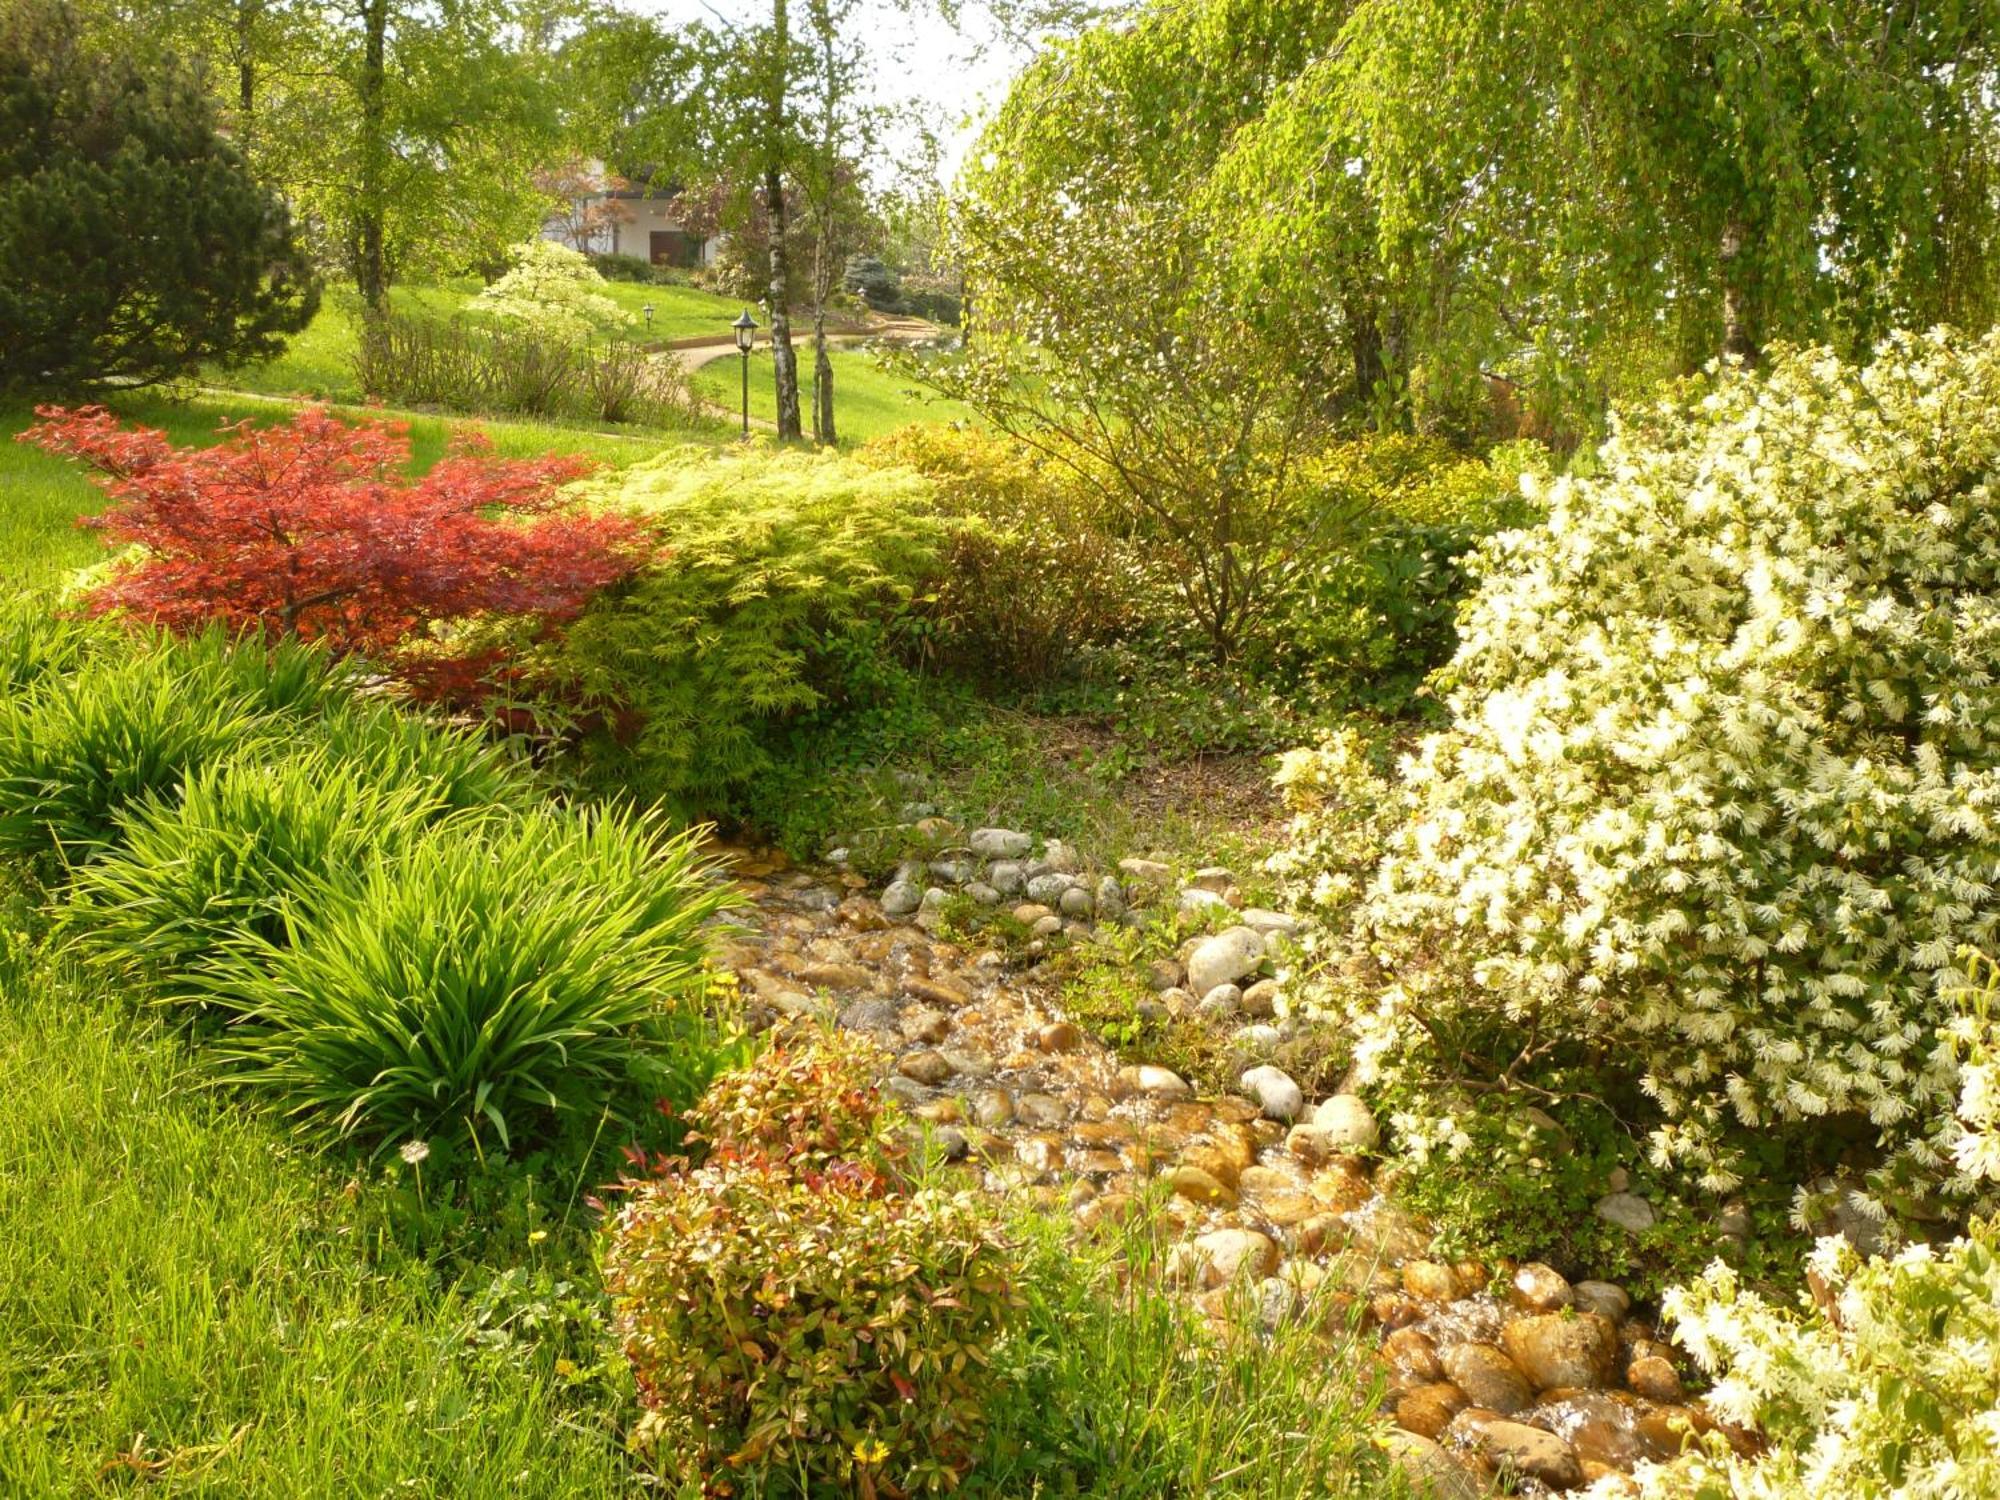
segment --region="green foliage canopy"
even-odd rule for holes
[[[0,17],[0,388],[150,383],[185,373],[206,360],[235,362],[272,356],[317,310],[318,292],[283,202],[254,178],[241,154],[217,132],[214,114],[188,74],[165,65],[145,70],[126,58],[85,47],[73,17],[60,7],[29,4]]]

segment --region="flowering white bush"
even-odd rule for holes
[[[1821,1240],[1810,1264],[1814,1309],[1793,1314],[1744,1289],[1720,1262],[1694,1284],[1670,1290],[1663,1305],[1679,1339],[1717,1380],[1708,1402],[1725,1420],[1761,1427],[1771,1447],[1761,1458],[1742,1459],[1721,1443],[1640,1476],[1651,1500],[1812,1500],[1833,1495],[1848,1500],[1960,1500],[2000,1494],[2000,1225],[1986,1220],[1943,1248],[1915,1245],[1891,1259],[1863,1260],[1838,1237]],[[2000,1063],[2000,1031],[1992,1021],[1994,966],[1980,959],[1987,982],[1951,1029],[1966,1058],[1957,1110],[1961,1166],[1981,1180],[2000,1179],[1993,1080]]]
[[[536,238],[508,250],[510,270],[482,290],[471,302],[472,309],[483,314],[516,321],[552,338],[579,339],[620,321],[624,315],[616,302],[598,290],[608,285],[583,253],[552,241]]]
[[[1294,759],[1288,773],[1301,813],[1290,872],[1332,907],[1346,904],[1389,973],[1379,1009],[1361,1020],[1365,1058],[1420,1051],[1442,1026],[1499,1035],[1526,1058],[1553,1042],[1595,1049],[1605,1068],[1631,1068],[1663,1110],[1655,1158],[1695,1166],[1719,1190],[1737,1179],[1726,1133],[1846,1113],[1872,1121],[1898,1178],[1971,1192],[1951,1103],[1960,1073],[1948,1032],[1962,946],[1992,947],[2000,903],[2000,341],[1899,335],[1859,370],[1822,351],[1777,352],[1761,375],[1715,374],[1698,394],[1617,432],[1601,452],[1601,476],[1548,486],[1546,524],[1493,538],[1474,562],[1482,584],[1460,619],[1461,649],[1446,673],[1453,727],[1423,739],[1394,788],[1370,777],[1346,746]],[[1379,864],[1358,860],[1356,830],[1379,830]]]

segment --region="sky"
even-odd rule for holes
[[[949,182],[973,140],[981,110],[1003,97],[1007,83],[1028,55],[1018,45],[1001,40],[987,12],[975,6],[964,6],[963,31],[955,32],[922,0],[910,0],[906,8],[883,0],[864,0],[862,26],[874,65],[876,87],[883,103],[919,103],[930,118],[944,152],[939,175]],[[626,0],[633,8],[677,22],[719,18],[735,23],[751,23],[770,14],[769,0]],[[890,153],[905,159],[917,156],[917,129],[910,127],[892,133]]]

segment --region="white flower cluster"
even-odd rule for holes
[[[1708,1403],[1724,1420],[1760,1428],[1769,1446],[1758,1458],[1737,1457],[1721,1442],[1666,1466],[1643,1468],[1637,1477],[1650,1500],[1816,1500],[1837,1495],[1845,1500],[1959,1500],[2000,1494],[2000,1264],[1994,1222],[1975,1222],[1967,1236],[1942,1247],[1914,1246],[1889,1259],[1861,1260],[1843,1239],[1822,1240],[1811,1261],[1816,1307],[1793,1313],[1745,1289],[1720,1262],[1695,1283],[1668,1292],[1664,1307],[1678,1338],[1717,1380]]]
[[[617,303],[599,290],[607,284],[583,254],[549,240],[535,239],[508,250],[510,269],[473,298],[470,306],[475,312],[516,322],[545,337],[575,341],[619,321],[624,316]]]
[[[1301,813],[1289,866],[1295,885],[1359,912],[1359,930],[1388,969],[1387,1000],[1362,1025],[1365,1056],[1394,1056],[1454,1007],[1530,1035],[1569,1037],[1633,1067],[1666,1116],[1655,1156],[1698,1168],[1717,1190],[1736,1181],[1727,1132],[1848,1113],[1871,1120],[1904,1178],[1970,1193],[1952,1102],[1960,1074],[1948,1028],[1967,945],[1991,951],[2000,925],[2000,341],[1940,334],[1896,336],[1862,369],[1820,351],[1778,352],[1758,376],[1716,375],[1696,401],[1665,405],[1618,432],[1601,452],[1601,478],[1561,480],[1545,491],[1546,524],[1493,538],[1474,561],[1482,584],[1461,618],[1461,649],[1446,675],[1453,726],[1421,741],[1394,787],[1367,779],[1348,744],[1294,757],[1286,772]],[[1379,863],[1358,867],[1353,846],[1364,824],[1382,839]]]

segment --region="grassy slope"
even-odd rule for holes
[[[330,288],[312,325],[292,339],[285,353],[266,364],[209,371],[212,384],[272,395],[298,395],[337,401],[360,400],[352,364],[358,322],[353,296],[344,288]],[[725,335],[743,307],[738,302],[689,288],[610,282],[604,292],[631,316],[630,334],[668,341],[696,335]],[[446,318],[462,309],[481,283],[465,280],[434,287],[396,287],[391,292],[396,311]],[[656,311],[650,327],[643,322],[642,308],[650,302]]]
[[[905,377],[882,369],[864,350],[840,350],[833,353],[836,425],[843,445],[852,445],[916,422],[939,423],[974,420],[970,408],[922,390]],[[727,357],[701,367],[693,376],[697,395],[733,411],[741,408],[741,375],[739,358]],[[772,421],[776,410],[770,356],[764,351],[751,357],[750,404],[752,416]],[[802,402],[810,399],[811,351],[800,345]]]
[[[75,517],[99,509],[104,497],[75,462],[46,454],[12,439],[34,419],[25,406],[0,406],[0,552],[0,586],[35,587],[55,581],[70,570],[95,562],[104,555],[101,542],[73,525]],[[617,466],[695,440],[685,433],[657,439],[503,419],[459,420],[406,413],[348,412],[347,416],[385,416],[409,423],[415,471],[422,472],[441,456],[452,433],[468,429],[484,432],[499,455],[521,457],[577,452]],[[203,396],[185,400],[149,393],[114,400],[110,406],[129,420],[165,429],[179,444],[214,441],[221,425],[247,419],[263,422],[282,420],[291,409],[287,404],[248,397]]]
[[[118,1491],[149,1473],[119,1462],[128,1453],[174,1496],[496,1495],[590,1497],[621,1493],[623,1467],[615,1436],[589,1410],[563,1411],[557,1383],[516,1352],[476,1352],[472,1316],[431,1266],[378,1240],[352,1191],[276,1128],[239,1113],[201,1083],[184,1048],[101,993],[25,964],[0,964],[0,1246],[0,1494],[45,1496]]]

